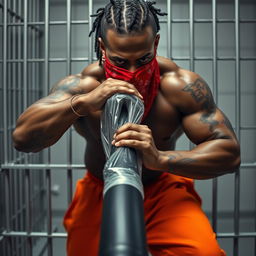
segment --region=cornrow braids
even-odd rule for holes
[[[117,33],[122,34],[129,34],[129,33],[142,31],[146,25],[151,25],[154,32],[157,33],[160,29],[159,21],[158,16],[163,16],[168,14],[160,11],[161,10],[154,7],[155,1],[133,0],[111,0],[104,8],[99,8],[96,14],[91,15],[91,17],[96,17],[89,35],[90,37],[94,31],[95,33],[95,42],[94,47],[99,64],[102,65],[102,55],[98,39],[100,36],[103,40],[106,39],[106,32],[108,28],[112,28],[116,30]]]

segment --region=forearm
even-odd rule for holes
[[[36,152],[41,150],[46,147],[50,146],[57,142],[59,139],[65,132],[79,117],[72,110],[70,101],[71,97],[69,94],[64,99],[57,101],[49,96],[42,99],[32,105],[21,115],[17,121],[17,126],[13,133],[13,138],[15,149],[26,152]],[[81,101],[75,101],[75,99],[72,103],[75,110],[79,111],[81,108]]]
[[[159,170],[166,171],[178,175],[198,179],[206,179],[216,177],[223,174],[233,172],[239,167],[240,163],[240,155],[239,146],[236,141],[227,139],[223,144],[223,140],[214,140],[205,142],[197,146],[193,149],[189,151],[160,151],[159,158]]]

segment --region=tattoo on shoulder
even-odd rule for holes
[[[211,91],[210,91],[209,87],[205,81],[199,78],[193,83],[191,83],[185,86],[182,90],[189,93],[197,103],[199,103],[203,104],[204,109],[208,111],[208,112],[212,112],[216,110],[216,108]]]
[[[216,120],[214,120],[214,118],[216,111],[216,106],[214,102],[212,94],[209,88],[209,87],[205,81],[201,79],[197,79],[194,83],[191,83],[185,86],[182,90],[190,94],[192,97],[196,102],[197,103],[201,104],[204,111],[201,116],[200,119],[201,122],[209,125],[209,130],[213,132],[214,128],[220,123]]]
[[[77,94],[82,93],[82,90],[77,87],[78,86],[80,82],[80,78],[77,76],[70,76],[66,78],[65,78],[55,85],[51,91],[52,93],[49,97],[54,99],[58,98],[66,92],[68,92],[71,94]]]

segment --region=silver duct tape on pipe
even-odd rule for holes
[[[112,167],[114,168],[109,168],[104,170],[104,185],[103,196],[105,196],[106,192],[111,188],[118,185],[124,184],[132,186],[139,190],[144,200],[144,196],[143,185],[141,181],[141,176],[134,171],[135,170],[130,168]]]
[[[119,127],[126,123],[140,123],[144,112],[144,106],[141,100],[137,97],[126,94],[116,94],[107,100],[101,118],[101,136],[104,149],[107,160],[103,173],[104,175],[104,189],[103,196],[112,187],[117,185],[124,184],[130,185],[138,189],[144,198],[143,187],[141,180],[141,161],[135,150],[127,147],[120,147],[118,148],[111,144],[114,134]]]

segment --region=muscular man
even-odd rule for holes
[[[66,214],[64,223],[68,233],[67,251],[69,256],[91,255],[96,256],[98,251],[102,204],[102,172],[105,161],[100,135],[100,116],[106,100],[115,93],[133,94],[144,100],[145,112],[141,125],[127,123],[116,131],[112,142],[116,147],[125,146],[135,148],[141,155],[143,162],[143,180],[145,196],[144,202],[147,242],[152,256],[174,255],[179,256],[192,255],[217,256],[226,254],[219,247],[207,218],[201,209],[201,201],[193,186],[193,179],[208,179],[234,171],[240,165],[240,147],[229,120],[215,104],[210,90],[206,82],[196,73],[183,69],[167,58],[156,56],[159,39],[159,26],[158,15],[164,15],[152,2],[140,0],[119,1],[112,0],[105,7],[98,10],[92,32],[96,31],[95,48],[99,61],[86,67],[80,74],[68,76],[55,85],[48,96],[34,103],[19,117],[13,137],[16,149],[26,152],[37,152],[56,143],[63,134],[71,125],[75,126],[76,131],[86,139],[87,143],[84,160],[88,171],[85,177],[77,183],[77,188],[73,201]],[[196,146],[192,150],[176,151],[175,144],[183,131]]]

